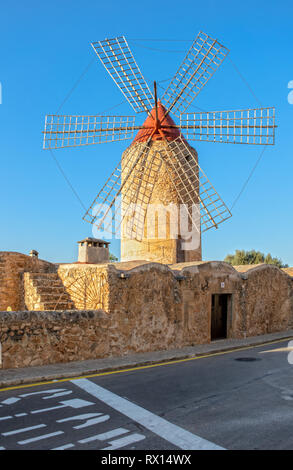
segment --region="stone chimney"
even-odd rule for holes
[[[109,246],[110,242],[105,242],[107,241],[99,239],[88,237],[78,242],[79,247],[78,250],[78,262],[82,263],[97,264],[102,263],[106,263],[110,261],[109,256]]]

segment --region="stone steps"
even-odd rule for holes
[[[62,293],[40,293],[38,292],[40,300],[42,303],[46,302],[55,302],[55,303],[59,301],[62,302],[67,301],[69,300],[69,296],[63,291]]]
[[[39,289],[43,289],[43,288],[47,289],[52,288],[56,288],[60,287],[60,281],[55,280],[49,281],[51,280],[40,280],[34,279],[36,280],[33,280],[34,285]]]
[[[70,310],[74,309],[74,304],[70,297],[57,273],[25,273],[24,276],[25,303],[28,310]]]
[[[42,272],[29,272],[31,279],[39,279],[37,280],[44,279],[59,279],[58,274],[55,272],[46,273]]]
[[[47,311],[51,310],[55,311],[64,310],[73,310],[74,308],[74,303],[70,304],[67,302],[59,302],[57,305],[57,302],[39,302],[35,303],[35,310],[40,311]]]
[[[40,295],[45,294],[43,295],[55,294],[56,296],[60,295],[59,296],[64,293],[64,289],[63,285],[62,288],[59,284],[55,286],[55,285],[48,284],[45,286],[42,284],[38,285],[36,282],[35,286],[37,289],[37,290]]]

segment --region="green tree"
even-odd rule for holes
[[[109,258],[110,262],[117,262],[118,260],[118,259],[114,254],[110,253]]]
[[[279,258],[273,257],[269,254],[265,255],[259,251],[253,250],[248,251],[242,250],[236,250],[234,254],[228,254],[224,260],[226,262],[232,265],[237,265],[258,264],[263,263],[275,265],[281,268],[285,268],[289,266],[283,263]]]

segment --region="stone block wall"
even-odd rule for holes
[[[102,309],[108,312],[109,310],[109,297],[110,287],[108,281],[109,264],[81,264],[76,263],[70,264],[59,265],[57,272],[59,278],[65,289],[65,296],[68,295],[74,304],[74,309],[85,310],[91,310]],[[60,304],[64,298],[60,297]]]
[[[244,332],[248,336],[252,336],[286,330],[293,327],[293,280],[287,273],[275,266],[265,264],[254,268],[250,268],[243,276],[243,300],[245,307],[242,318]]]
[[[10,307],[13,311],[25,309],[24,300],[23,274],[26,272],[53,272],[55,269],[55,265],[46,261],[41,260],[37,258],[28,256],[17,252],[0,252],[0,311],[5,311]]]
[[[3,368],[14,368],[87,359],[95,357],[104,357],[110,354],[111,344],[111,327],[108,316],[103,311],[64,311],[54,312],[50,311],[38,312],[0,312],[0,338],[2,346],[2,360]]]
[[[238,338],[293,329],[293,279],[285,272],[273,266],[264,265],[235,268],[223,262],[193,262],[170,265],[148,262],[130,262],[99,265],[59,265],[58,276],[78,310],[62,311],[36,311],[0,312],[0,341],[2,345],[3,367],[8,368],[124,355],[133,353],[177,348],[211,342],[211,299],[213,294],[230,294],[232,299],[232,307],[228,322],[228,338]]]

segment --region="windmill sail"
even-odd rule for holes
[[[229,51],[216,40],[210,38],[207,34],[200,32],[191,47],[182,63],[163,96],[162,101],[167,109],[168,114],[171,110],[177,117],[185,111],[218,68],[227,55]]]
[[[274,145],[275,139],[275,108],[272,107],[268,108],[263,108],[228,111],[217,111],[180,114],[180,127],[185,133],[187,139],[195,141],[201,141],[216,142],[245,144]]]
[[[151,158],[147,158],[150,148],[150,144],[147,142],[139,144],[139,150],[135,147],[130,146],[124,154],[124,157],[100,191],[83,218],[96,226],[98,230],[103,226],[104,230],[116,234],[120,228],[122,221],[126,220],[125,228],[126,234],[129,238],[141,239],[143,235],[143,228],[146,211],[147,206],[151,197],[153,187],[160,169],[161,161],[158,156],[152,154]],[[116,223],[113,228],[113,221]]]
[[[92,46],[97,54],[102,63],[112,78],[136,113],[144,111],[148,112],[154,105],[154,98],[131,52],[127,42],[124,36],[92,43]]]
[[[129,177],[125,172],[123,167],[123,175],[122,179],[125,187],[122,191],[122,202],[121,223],[123,220],[123,236],[140,241],[144,235],[144,225],[148,208],[156,181],[157,181],[162,162],[161,158],[158,152],[154,151],[150,152],[151,144],[144,145],[141,143],[136,145],[133,153],[133,148],[128,149],[127,152],[131,151],[134,156],[138,153],[141,155],[135,169]]]
[[[119,141],[133,138],[133,134],[136,129],[140,129],[140,126],[135,126],[135,116],[93,116],[89,115],[85,116],[75,115],[46,115],[43,148],[46,149],[54,149],[68,147],[72,147],[104,143],[107,142]]]
[[[187,204],[189,209],[189,217],[195,229],[199,229],[196,222],[193,219],[191,209],[194,206],[200,205],[201,230],[205,231],[213,227],[218,229],[218,225],[232,216],[229,210],[210,182],[207,177],[198,164],[197,159],[190,149],[187,143],[180,137],[171,142],[167,143],[167,150],[162,154],[163,158],[166,163],[169,170],[176,178],[172,177],[173,184],[178,194],[182,204]]]

